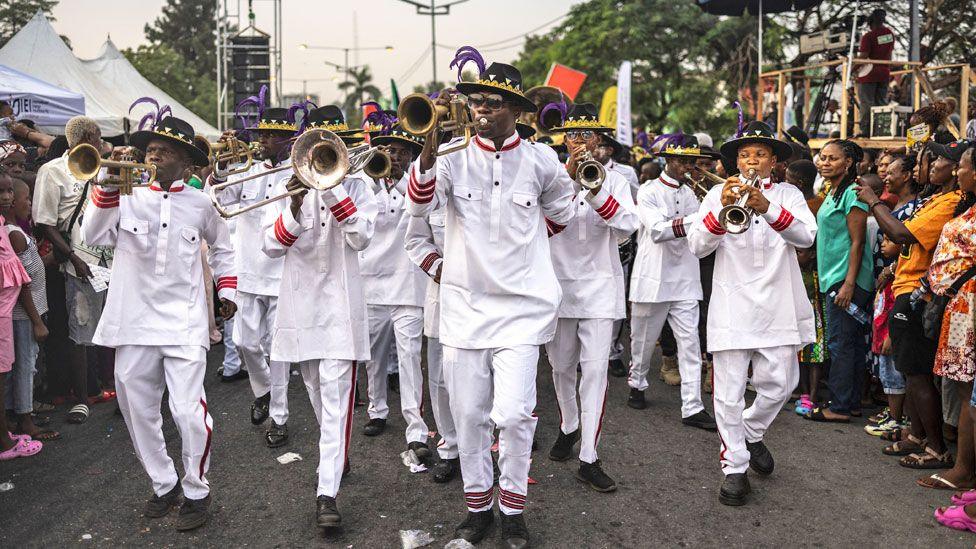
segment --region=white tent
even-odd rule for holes
[[[63,88],[80,93],[85,97],[86,114],[97,122],[105,136],[117,136],[129,131],[136,131],[136,127],[147,107],[137,107],[138,112],[128,113],[130,105],[140,97],[149,96],[171,107],[175,116],[187,120],[198,132],[212,139],[217,137],[219,132],[143,78],[124,58],[111,43],[107,43],[98,59],[87,61],[79,60],[64,43],[45,16],[39,13],[0,49],[0,63]]]
[[[0,98],[10,104],[17,119],[30,119],[43,131],[54,133],[62,133],[66,123],[71,117],[85,113],[85,99],[83,95],[65,90],[6,66],[0,65]]]
[[[121,94],[125,96],[126,110],[131,103],[141,97],[151,97],[163,105],[170,105],[173,115],[188,122],[198,133],[214,141],[221,135],[218,130],[180,104],[141,75],[117,48],[109,38],[104,44],[99,56],[95,59],[83,61],[84,65],[103,82],[117,83]],[[143,115],[149,111],[149,106],[142,104],[129,115],[131,131],[136,131],[136,126]]]

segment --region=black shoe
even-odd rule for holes
[[[632,408],[640,410],[645,409],[647,405],[643,391],[637,389],[631,388],[628,399],[627,405]]]
[[[627,369],[622,361],[618,359],[614,359],[609,361],[609,374],[614,377],[625,377],[628,373]]]
[[[180,509],[175,528],[179,531],[189,531],[203,526],[207,521],[209,517],[209,508],[211,500],[209,495],[204,498],[199,500],[185,499]]]
[[[456,536],[465,540],[472,544],[476,544],[483,540],[494,524],[494,515],[493,510],[489,509],[485,511],[477,512],[469,511],[465,520],[455,528],[455,534]]]
[[[717,426],[715,421],[704,409],[695,414],[686,418],[682,418],[681,422],[685,425],[690,426],[709,431],[717,431]]]
[[[522,514],[510,515],[506,515],[502,512],[500,521],[501,523],[502,535],[506,546],[510,549],[523,549],[529,547],[529,534]]]
[[[266,442],[269,448],[275,448],[283,446],[288,442],[289,436],[287,424],[278,425],[273,419],[269,428],[266,433]]]
[[[409,442],[408,445],[408,450],[414,451],[414,453],[420,461],[424,461],[431,456],[431,452],[427,444],[422,442]]]
[[[745,504],[747,496],[752,490],[745,472],[726,475],[724,480],[720,489],[719,499],[720,503],[729,506],[740,506]]]
[[[757,473],[762,476],[767,476],[773,473],[774,467],[774,461],[773,457],[768,449],[762,441],[753,442],[751,443],[747,441],[746,444],[747,449],[750,453],[750,467]]]
[[[268,393],[254,400],[251,407],[251,422],[255,425],[259,425],[266,421],[269,416],[270,394],[270,390]]]
[[[221,373],[220,377],[220,381],[224,383],[236,382],[241,380],[248,379],[249,375],[247,371],[242,369],[236,373],[229,376],[224,375]]]
[[[338,527],[341,523],[341,517],[338,511],[335,498],[322,495],[317,497],[317,505],[316,520],[319,527],[327,528]]]
[[[179,506],[181,495],[181,487],[178,482],[170,491],[162,496],[159,496],[154,493],[150,499],[146,503],[144,516],[148,518],[160,518],[166,516],[172,508]]]
[[[578,480],[587,484],[593,489],[599,492],[610,492],[615,491],[617,487],[614,480],[607,475],[602,469],[601,462],[598,460],[593,463],[580,462],[580,466],[576,476]]]
[[[375,418],[369,420],[363,429],[363,434],[366,436],[377,436],[383,433],[386,426],[386,419]]]
[[[580,428],[571,433],[565,434],[560,430],[557,439],[549,453],[549,458],[554,461],[563,461],[568,460],[571,456],[574,445],[580,440]]]
[[[435,483],[446,483],[456,478],[460,470],[460,465],[459,458],[455,458],[451,459],[443,459],[433,466],[431,470],[432,474],[432,478]]]
[[[393,373],[388,375],[388,386],[389,390],[398,393],[400,392],[399,379],[399,373]]]

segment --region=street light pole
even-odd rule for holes
[[[415,6],[417,15],[429,15],[431,19],[431,42],[432,64],[432,77],[431,86],[435,85],[437,81],[437,63],[436,22],[436,16],[441,15],[450,15],[450,7],[469,1],[467,0],[448,0],[445,4],[437,5],[437,0],[429,0],[429,5],[421,3],[416,0],[398,0],[400,1]]]

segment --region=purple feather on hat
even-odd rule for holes
[[[744,117],[743,110],[741,105],[737,100],[733,104],[738,110],[738,121],[737,130],[735,136],[737,138],[741,137],[743,133],[744,127]]]
[[[470,61],[475,63],[478,67],[478,75],[482,74],[485,70],[486,66],[484,59],[480,53],[473,46],[463,46],[456,51],[455,57],[450,64],[450,68],[457,68],[457,74],[458,82],[462,82],[462,70],[464,65]]]
[[[363,108],[370,106],[374,107],[376,109],[367,116],[364,121],[364,127],[366,123],[371,123],[380,126],[382,135],[388,135],[392,129],[393,125],[397,123],[397,118],[386,113],[377,102],[367,102],[362,105]]]
[[[158,101],[151,97],[146,96],[137,99],[129,106],[129,113],[131,114],[133,109],[138,105],[143,104],[147,104],[152,106],[152,110],[143,116],[138,123],[138,129],[141,131],[147,129],[154,129],[165,116],[172,115],[172,109],[167,105],[160,106]]]
[[[667,134],[662,134],[656,137],[653,142],[652,141],[648,147],[650,151],[654,146],[660,142],[663,150],[670,145],[679,147],[684,145],[686,137],[680,130],[679,132]]]
[[[239,119],[243,128],[248,127],[247,120],[248,114],[243,112],[243,109],[248,106],[254,106],[257,110],[256,116],[259,120],[266,106],[266,100],[268,92],[268,85],[262,85],[257,96],[250,96],[240,101],[235,108],[235,117]]]
[[[561,99],[559,103],[549,103],[544,107],[538,117],[541,121],[549,111],[558,111],[560,114],[560,122],[564,123],[568,114],[569,108],[565,101]]]
[[[637,135],[637,142],[638,146],[649,152],[650,150],[650,145],[649,138],[645,130],[640,130]]]

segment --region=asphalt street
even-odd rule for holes
[[[880,455],[881,443],[863,432],[863,421],[847,425],[813,424],[784,410],[765,439],[776,459],[776,471],[770,478],[751,477],[754,493],[748,506],[733,509],[717,503],[719,436],[680,425],[678,388],[664,386],[655,375],[648,393],[650,407],[642,412],[626,407],[626,380],[611,378],[600,453],[605,469],[620,486],[613,494],[595,493],[574,479],[576,461],[553,463],[546,455],[556,435],[558,417],[548,364],[543,356],[539,369],[538,428],[531,477],[538,482],[529,488],[526,518],[536,547],[973,547],[974,536],[940,527],[931,516],[935,507],[947,503],[950,492],[927,490],[913,484],[919,474],[899,467],[894,459]],[[465,514],[460,479],[445,485],[433,484],[428,473],[410,473],[398,455],[406,449],[396,393],[392,395],[389,428],[380,438],[362,436],[366,407],[356,408],[351,449],[352,472],[344,480],[338,499],[344,528],[325,536],[314,523],[318,431],[301,378],[293,376],[289,387],[291,443],[282,449],[268,449],[263,442],[263,427],[253,427],[248,420],[251,397],[248,382],[218,383],[215,372],[224,347],[216,346],[211,352],[207,380],[208,403],[214,419],[214,445],[209,476],[214,499],[210,524],[189,534],[174,530],[175,513],[155,521],[141,516],[152,487],[135,456],[122,417],[114,414],[115,403],[96,405],[88,422],[81,426],[63,424],[63,408],[52,415],[64,438],[47,444],[39,456],[0,463],[0,483],[13,483],[13,489],[0,492],[0,547],[114,546],[191,547],[400,547],[400,531],[419,530],[435,537],[430,547],[444,547]],[[170,454],[179,463],[179,437],[167,411],[165,428]],[[275,459],[286,452],[297,452],[303,460],[283,465]],[[499,546],[498,529],[482,546]]]

